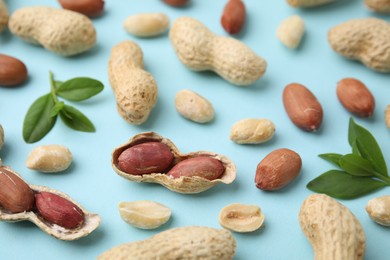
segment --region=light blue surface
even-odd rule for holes
[[[376,98],[376,111],[371,119],[355,119],[374,134],[383,150],[385,158],[390,165],[390,131],[385,126],[383,118],[386,105],[390,103],[390,76],[373,72],[359,63],[346,60],[332,51],[327,42],[327,31],[333,26],[349,19],[375,16],[363,7],[363,1],[346,0],[321,8],[302,10],[292,8],[283,1],[267,1],[245,0],[248,16],[244,32],[238,37],[269,63],[264,77],[248,88],[231,85],[212,73],[198,73],[188,70],[175,55],[167,35],[151,39],[137,39],[127,34],[122,27],[123,20],[129,15],[142,12],[164,12],[173,20],[183,15],[198,18],[217,34],[226,35],[219,21],[225,1],[193,1],[192,5],[182,9],[171,8],[158,0],[106,1],[105,15],[93,21],[98,33],[98,45],[88,53],[73,58],[65,58],[24,42],[7,32],[0,35],[0,52],[17,57],[26,63],[29,71],[29,80],[23,87],[11,89],[0,88],[0,121],[5,131],[6,145],[0,153],[4,164],[13,167],[28,183],[48,186],[68,194],[91,212],[99,213],[102,219],[101,226],[89,236],[77,241],[67,242],[54,239],[29,222],[12,223],[0,223],[0,259],[92,259],[115,245],[147,238],[161,231],[176,227],[199,225],[219,228],[218,215],[221,208],[233,202],[259,205],[266,216],[265,229],[251,234],[233,234],[237,241],[236,259],[313,259],[313,250],[299,227],[298,214],[302,201],[312,193],[304,187],[312,179],[333,166],[317,157],[319,153],[333,152],[347,153],[349,149],[347,141],[347,131],[350,114],[340,105],[335,92],[337,82],[344,77],[355,77],[365,82]],[[130,137],[144,131],[154,131],[172,140],[183,153],[200,150],[210,150],[230,157],[237,165],[237,180],[231,185],[220,185],[200,194],[184,195],[172,192],[159,185],[132,183],[116,175],[111,167],[111,153],[114,148],[126,142]],[[48,136],[34,144],[26,144],[22,138],[22,124],[26,111],[35,99],[49,91],[48,70],[53,71],[58,81],[78,76],[96,77],[106,85],[104,91],[93,99],[75,105],[92,120],[98,130],[94,134],[71,131],[59,120]],[[108,81],[107,68],[111,47],[124,40],[134,40],[143,48],[146,68],[155,78],[159,86],[158,103],[147,122],[141,126],[131,126],[118,115],[114,97]],[[285,189],[275,192],[265,192],[257,189],[254,184],[255,168],[262,158],[273,150],[284,147],[292,149],[302,155],[303,167],[300,176]],[[282,91],[286,84],[294,82],[304,84],[315,94],[323,106],[324,114],[323,127],[316,133],[306,133],[295,127],[288,118],[282,104]],[[153,200],[164,204],[172,209],[173,217],[167,224],[156,230],[146,231],[129,226],[120,218],[117,206],[119,201]],[[389,259],[389,231],[370,220],[364,208],[369,199],[390,193],[390,187],[358,199],[341,202],[353,212],[362,224],[367,237],[366,259],[372,260]],[[25,159],[33,147],[46,144],[64,144],[73,152],[74,163],[68,171],[60,174],[45,174],[26,169]],[[211,124],[201,125],[185,120],[175,111],[174,98],[176,92],[185,88],[198,92],[212,102],[217,115]],[[237,145],[229,140],[230,127],[238,120],[251,117],[271,119],[276,127],[276,134],[270,142],[260,145]],[[305,20],[306,34],[300,47],[295,51],[288,50],[276,39],[275,32],[281,20],[293,14],[298,14]],[[32,5],[59,6],[56,1],[42,0],[37,1],[16,0],[7,2],[11,12],[23,6]]]

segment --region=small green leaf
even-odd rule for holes
[[[68,80],[64,82],[56,89],[56,94],[61,97],[68,100],[73,101],[80,101],[85,100],[97,94],[103,90],[104,86],[100,81],[94,79],[83,77],[78,77],[80,78],[75,78]]]
[[[38,98],[30,107],[25,116],[23,126],[23,137],[26,143],[33,143],[38,141],[44,137],[53,127],[56,121],[57,116],[50,116],[54,106],[54,102],[52,98],[51,94],[47,94]]]
[[[356,123],[354,121],[352,117],[351,117],[349,121],[348,136],[348,141],[351,147],[352,147],[353,149],[354,145],[357,135],[355,127]]]
[[[367,177],[360,177],[349,175],[342,171],[332,170],[324,173],[311,181],[307,184],[307,188],[315,192],[320,193],[324,193],[332,197],[342,199],[351,199],[356,198],[362,196],[386,186],[384,182]]]
[[[343,156],[342,156],[340,160],[340,167],[345,171],[351,175],[358,176],[374,176],[375,169],[371,162],[365,159],[358,155],[354,154],[348,154]]]
[[[61,111],[59,113],[62,120],[67,126],[75,130],[86,132],[95,132],[95,128],[91,121],[83,114],[80,111],[73,107],[68,105],[65,105]]]
[[[61,81],[54,81],[54,86],[56,90],[61,86],[63,82]]]
[[[366,129],[355,123],[352,117],[350,121],[350,126],[353,130],[352,131],[355,138],[356,146],[361,156],[371,162],[375,168],[377,172],[384,176],[388,176],[388,172],[386,163],[383,156],[382,152],[377,142],[372,134]]]
[[[52,117],[57,116],[59,112],[63,109],[64,105],[65,105],[64,102],[60,101],[61,102],[56,102],[52,110],[51,111],[50,116]]]
[[[326,153],[328,154],[323,154],[317,155],[321,158],[329,162],[330,162],[335,165],[340,167],[339,161],[340,159],[343,155],[335,153]]]

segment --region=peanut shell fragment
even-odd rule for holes
[[[0,0],[0,32],[1,32],[7,27],[9,16],[7,7],[4,1],[5,0]]]
[[[60,145],[42,145],[44,146],[39,146],[33,149],[29,154],[26,160],[26,166],[30,169],[48,173],[53,173],[63,171],[67,169],[72,163],[73,157],[70,151],[66,146]]]
[[[252,232],[262,227],[265,219],[263,214],[259,206],[253,205],[247,205],[236,203],[225,206],[221,209],[219,216],[219,222],[221,226],[230,230],[243,233],[248,232]]]
[[[388,105],[387,106],[385,112],[385,116],[384,118],[386,127],[390,129],[390,104]]]
[[[366,210],[371,219],[375,221],[377,223],[384,226],[390,226],[390,197],[389,195],[388,195],[383,196],[372,199],[367,203]]]
[[[175,100],[175,106],[177,111],[184,117],[192,121],[199,123],[207,123],[213,120],[214,116],[214,109],[211,103],[205,98],[194,92],[190,90],[181,90],[176,93]]]
[[[275,131],[275,127],[272,121],[265,119],[256,119],[250,118],[248,119],[243,119],[235,123],[232,127],[230,133],[230,139],[235,142],[239,144],[258,144],[266,142],[270,140],[274,135]]]
[[[145,240],[119,245],[109,250],[98,256],[97,260],[126,259],[135,259],[139,260],[158,259],[184,259],[193,260],[197,259],[220,260],[227,260],[232,259],[235,254],[236,246],[236,241],[229,231],[222,229],[217,229],[206,227],[191,226],[171,229],[160,233]]]
[[[228,184],[232,183],[236,177],[236,166],[228,157],[207,151],[199,151],[186,154],[181,154],[176,146],[170,140],[159,135],[153,132],[144,132],[134,136],[126,143],[115,149],[112,154],[112,166],[115,172],[122,177],[131,181],[140,182],[158,183],[173,191],[186,194],[199,193],[209,189],[216,185],[221,183]],[[133,146],[150,142],[159,142],[168,146],[172,153],[174,158],[170,167],[170,168],[190,160],[196,159],[200,157],[205,157],[217,160],[222,166],[224,170],[221,176],[215,179],[210,180],[201,174],[197,171],[193,172],[186,170],[184,175],[177,178],[169,175],[165,172],[145,174],[130,174],[121,170],[118,158],[123,152]],[[219,167],[212,170],[214,178],[217,171],[213,171]],[[208,175],[209,172],[204,172]],[[190,176],[185,176],[191,173]]]
[[[124,202],[119,203],[119,206],[118,206],[121,218],[129,224],[141,229],[154,229],[159,227],[164,224],[170,219],[171,215],[171,210],[167,207],[159,203],[153,201],[143,200],[142,201]]]

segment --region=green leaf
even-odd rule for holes
[[[85,77],[80,77],[78,78],[74,78],[66,81],[61,84],[56,90],[56,94],[61,97],[68,100],[73,101],[80,101],[85,100],[97,94],[103,90],[104,86],[100,81],[93,79]]]
[[[353,148],[357,135],[355,125],[356,127],[356,124],[353,119],[352,116],[349,121],[348,136],[348,141],[351,147]]]
[[[63,82],[61,81],[54,81],[54,86],[56,90],[61,86]]]
[[[63,109],[64,105],[65,105],[64,102],[60,101],[61,102],[56,102],[52,110],[51,111],[50,116],[55,117],[53,116],[57,116],[59,112]]]
[[[91,121],[83,114],[80,111],[73,107],[68,105],[65,105],[61,111],[59,113],[62,120],[67,126],[73,129],[78,131],[89,132],[95,132],[95,128]]]
[[[339,161],[340,159],[343,155],[335,153],[326,153],[328,154],[323,154],[317,155],[321,158],[329,162],[330,162],[335,165],[340,167]]]
[[[360,177],[349,175],[342,171],[332,170],[324,173],[311,181],[307,184],[307,188],[315,192],[319,193],[323,193],[335,198],[344,199],[351,199],[356,198],[362,196],[386,186],[384,182],[366,177]]]
[[[377,172],[384,176],[388,176],[388,172],[386,163],[383,156],[382,152],[377,142],[372,134],[366,129],[355,123],[351,117],[350,124],[350,128],[352,128],[352,131],[355,138],[356,146],[361,156],[371,162]]]
[[[53,127],[56,121],[57,116],[50,116],[54,106],[54,102],[52,98],[51,94],[47,94],[40,97],[31,105],[26,114],[24,119],[23,128],[23,139],[28,143],[33,143],[38,141],[44,137]]]
[[[340,160],[340,167],[345,171],[351,175],[358,176],[374,176],[375,169],[371,162],[365,159],[358,155],[354,154],[348,154],[343,156],[342,156]]]

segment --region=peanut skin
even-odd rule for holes
[[[8,87],[20,85],[21,84],[26,80],[28,72],[26,67],[24,63],[18,59],[8,55],[0,54],[0,86],[4,86]]]
[[[162,1],[169,5],[176,7],[180,7],[186,5],[191,1],[189,0],[164,0]]]
[[[97,17],[101,15],[103,13],[104,9],[104,1],[102,0],[76,0],[78,1],[72,0],[58,0],[58,1],[64,9],[66,9],[74,11],[85,15],[91,17]]]
[[[129,124],[139,125],[143,123],[148,119],[149,115],[157,101],[157,85],[152,75],[144,70],[143,69],[143,54],[141,49],[135,42],[129,41],[124,41],[114,46],[111,53],[108,70],[109,80],[116,98],[118,112]]]
[[[236,34],[240,32],[245,23],[246,15],[245,5],[244,5],[243,1],[239,0],[228,0],[227,4],[225,5],[221,19],[221,23],[226,32],[230,34]]]
[[[235,85],[244,86],[253,84],[256,81],[265,73],[267,65],[266,61],[259,56],[243,43],[235,39],[227,37],[216,36],[205,26],[199,21],[189,17],[182,17],[175,20],[170,30],[169,36],[174,49],[182,63],[192,70],[197,71],[201,71],[212,70],[226,80]]]
[[[225,169],[222,163],[218,160],[210,157],[204,156],[200,156],[198,157],[190,158],[182,161],[175,165],[166,175],[170,176],[174,178],[187,177],[193,177],[195,176],[204,178],[209,180],[213,180],[218,178],[224,173]]]
[[[122,152],[118,158],[118,167],[123,171],[130,174],[138,175],[154,173],[163,173],[170,165],[174,159],[173,155],[168,146],[162,143],[158,142],[148,142],[133,146],[129,148]]]

